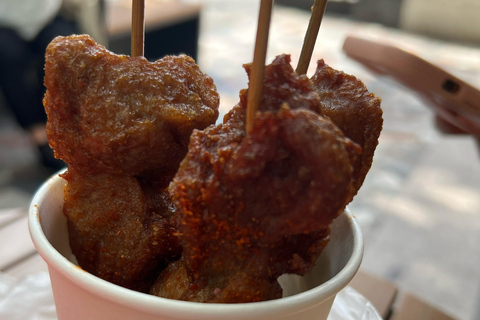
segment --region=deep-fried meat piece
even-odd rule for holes
[[[151,288],[149,293],[162,297],[167,297],[171,299],[180,300],[189,290],[191,284],[185,268],[183,258],[179,259],[181,260],[174,261],[169,264],[162,272]]]
[[[284,103],[288,104],[289,108],[294,109],[298,108],[307,109],[320,115],[323,114],[320,97],[317,91],[312,85],[311,81],[304,75],[299,75],[295,72],[290,64],[290,55],[283,54],[276,57],[272,63],[266,67],[262,95],[262,103],[259,107],[259,112],[269,111],[274,113],[278,111]],[[324,239],[323,230],[309,234],[304,234],[285,238],[283,246],[285,249],[284,254],[288,256],[291,252],[286,248],[294,248],[297,252],[303,249],[306,250],[302,256],[302,264],[297,258],[286,272],[290,273],[303,274],[309,269],[305,268],[300,268],[294,263],[299,263],[305,266],[312,266],[319,256],[325,244]],[[224,116],[224,122],[228,124],[230,133],[236,135],[239,141],[246,135],[245,130],[246,114],[248,95],[248,90],[242,90],[240,93],[240,102],[228,113]],[[244,64],[244,66],[249,76],[251,72],[251,64]],[[359,154],[362,150],[356,149]]]
[[[289,55],[280,55],[266,68],[262,102],[258,111],[277,111],[282,102],[286,102],[293,108],[304,108],[329,117],[341,130],[344,134],[362,147],[362,154],[357,159],[354,165],[354,187],[352,198],[359,190],[371,166],[374,153],[383,124],[382,111],[380,105],[381,99],[370,93],[362,82],[355,77],[333,69],[326,65],[323,60],[319,60],[316,72],[310,82],[305,75],[297,75],[291,66]],[[245,112],[247,104],[248,90],[243,90],[240,95],[240,103],[233,108],[224,118],[224,122],[236,122],[239,128],[245,126]],[[247,63],[244,67],[250,76],[251,65]],[[320,105],[315,101],[320,99]]]
[[[183,257],[180,260],[171,262],[162,272],[150,290],[150,294],[162,297],[179,300],[186,300],[198,302],[227,302],[238,302],[243,301],[247,302],[252,301],[245,298],[246,292],[250,287],[257,291],[249,295],[258,297],[260,299],[258,290],[268,290],[267,293],[271,296],[264,296],[262,300],[268,300],[277,298],[283,293],[278,284],[271,279],[254,279],[250,278],[249,281],[254,281],[255,285],[249,283],[245,283],[240,275],[228,281],[227,287],[222,290],[208,286],[203,286],[202,281],[198,281],[199,285],[192,284],[192,278],[187,274]],[[329,240],[329,229],[310,233],[300,234],[287,237],[283,237],[280,243],[272,250],[271,254],[272,270],[287,270],[283,273],[293,273],[302,275],[312,267]],[[237,288],[243,289],[235,295]],[[212,301],[212,288],[213,294],[217,296]],[[242,283],[237,285],[234,281]],[[219,295],[223,292],[223,296]]]
[[[358,146],[343,137],[342,133],[329,120],[310,111],[301,109],[293,110],[285,108],[276,113],[266,112],[256,118],[252,132],[246,136],[232,124],[228,123],[208,128],[202,132],[196,130],[192,135],[188,153],[170,187],[178,208],[180,238],[182,239],[184,267],[192,283],[179,299],[208,302],[242,302],[266,300],[280,297],[282,292],[276,279],[283,273],[292,271],[301,274],[312,268],[311,255],[320,252],[328,237],[330,223],[344,208],[350,196],[352,180],[351,160],[358,151]],[[178,272],[168,267],[166,272],[178,276]]]
[[[283,103],[288,104],[291,109],[301,108],[310,110],[320,115],[323,115],[318,93],[312,86],[311,82],[306,75],[297,75],[290,64],[290,55],[283,54],[276,57],[272,63],[265,68],[265,74],[264,83],[262,91],[262,98],[258,111],[263,112],[269,111],[272,112],[277,112]],[[237,127],[243,129],[245,126],[248,95],[248,89],[240,91],[240,102],[228,113],[224,116],[224,122],[236,123]],[[249,77],[251,73],[251,64],[245,64],[244,67]]]
[[[202,129],[215,122],[218,116],[219,97],[212,79],[201,72],[192,58],[185,56],[167,56],[152,63],[141,57],[133,57],[114,54],[97,44],[87,35],[58,37],[51,42],[46,51],[45,82],[47,89],[44,104],[48,117],[47,130],[49,141],[57,156],[69,164],[86,172],[137,175],[149,170],[159,170],[172,177],[186,152],[190,135],[193,129]]]
[[[172,262],[162,272],[150,290],[150,294],[171,299],[199,302],[224,303],[228,302],[234,303],[258,301],[250,298],[255,297],[262,300],[271,300],[281,297],[282,290],[278,283],[268,279],[256,278],[251,277],[246,273],[237,273],[235,277],[225,278],[225,287],[221,289],[210,283],[200,281],[193,283],[186,269],[183,257],[180,260]]]
[[[334,69],[325,64],[323,60],[319,60],[317,64],[317,69],[311,80],[318,91],[320,95],[324,114],[330,118],[342,131],[346,136],[361,146],[363,151],[354,164],[354,195],[358,192],[372,164],[374,152],[378,143],[378,139],[383,126],[382,110],[380,106],[381,99],[370,93],[362,82],[355,77]]]
[[[359,148],[350,141],[328,120],[307,111],[281,110],[278,116],[283,119],[296,119],[284,127],[276,123],[277,116],[267,113],[257,120],[253,133],[245,138],[245,120],[247,89],[240,94],[241,101],[224,118],[225,124],[206,129],[203,133],[195,132],[192,138],[189,153],[182,165],[172,186],[183,218],[179,224],[185,249],[183,259],[169,265],[150,292],[156,295],[194,301],[213,302],[240,302],[266,300],[278,297],[282,293],[275,278],[284,273],[303,274],[310,270],[328,241],[329,231],[328,225],[351,198],[351,162],[359,152]],[[277,112],[285,102],[292,108],[303,108],[322,114],[319,96],[307,76],[298,76],[289,65],[289,56],[281,55],[267,68],[260,111]],[[335,169],[331,164],[344,166],[337,176],[331,175],[342,187],[319,191],[319,185],[309,185],[306,180],[316,180],[303,163],[287,155],[294,149],[299,155],[321,150],[329,141],[328,137],[342,145],[333,152],[343,153],[342,160],[326,164],[332,153],[322,152],[302,158],[314,170],[328,172]],[[292,150],[286,150],[277,134],[280,127],[284,129],[282,137],[286,137]],[[296,210],[318,214],[313,223],[299,214],[295,214]],[[173,277],[185,285],[175,288],[171,285]],[[328,198],[328,193],[336,191],[339,195]],[[256,212],[264,218],[263,223],[261,218],[252,216],[252,212]],[[256,255],[250,259],[243,259],[252,252]],[[258,132],[261,138],[258,142],[254,137]],[[310,191],[305,193],[299,191],[303,187]],[[307,144],[304,137],[313,137]],[[287,218],[278,216],[287,212]],[[235,258],[228,258],[233,251]],[[317,205],[323,208],[316,211]],[[347,172],[343,178],[341,172]],[[332,210],[336,205],[338,211]]]
[[[103,279],[127,288],[144,292],[148,291],[159,272],[171,261],[178,258],[181,253],[181,247],[173,227],[162,217],[169,206],[167,196],[164,204],[155,206],[149,204],[138,181],[132,177],[104,174],[84,174],[69,167],[68,172],[62,175],[68,182],[65,192],[64,212],[67,217],[71,248],[82,268],[87,271]]]

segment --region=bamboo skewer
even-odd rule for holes
[[[138,56],[143,56],[144,54],[145,25],[144,15],[145,9],[145,0],[132,0],[132,17],[131,40],[131,57]]]
[[[261,0],[258,22],[255,46],[254,52],[254,56],[251,73],[248,94],[246,128],[247,134],[251,131],[256,112],[261,101],[264,77],[265,73],[265,64],[271,15],[272,10],[273,0]]]
[[[296,72],[298,74],[306,74],[311,58],[320,26],[321,24],[328,0],[315,0],[312,10],[312,14],[309,23],[305,37],[301,53],[297,67]]]

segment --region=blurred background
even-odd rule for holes
[[[435,127],[432,110],[417,93],[400,84],[387,75],[377,75],[346,56],[342,48],[346,36],[351,34],[399,46],[439,66],[480,89],[480,3],[476,0],[351,0],[347,1],[329,1],[308,74],[313,75],[316,60],[323,59],[332,67],[356,76],[364,82],[368,89],[383,100],[384,126],[372,168],[361,190],[349,207],[362,225],[365,241],[365,253],[362,270],[392,282],[402,290],[410,292],[458,320],[480,320],[480,151],[471,135],[445,135]],[[241,65],[252,61],[259,0],[146,0],[146,27],[145,54],[148,59],[154,60],[166,54],[186,53],[195,58],[203,71],[214,79],[221,97],[221,114],[237,103],[239,90],[247,87],[247,77]],[[4,85],[0,85],[0,233],[17,222],[23,236],[27,236],[25,214],[33,193],[43,181],[61,166],[44,147],[41,117],[25,124],[8,92],[15,69],[0,69]],[[61,11],[67,21],[73,22],[76,32],[88,32],[114,52],[128,54],[130,50],[130,0],[80,1],[69,0],[70,11]],[[277,0],[272,18],[267,61],[282,53],[291,53],[292,65],[296,66],[314,0]],[[29,243],[23,256],[1,256],[6,247],[18,242],[9,238],[0,247],[0,271],[18,276],[44,268]],[[31,73],[40,71],[27,71],[28,83],[43,94],[41,80],[34,81]],[[0,51],[13,50],[10,41],[0,41]],[[28,113],[42,104],[22,104]],[[29,56],[20,65],[40,63]],[[17,86],[12,95],[28,95]],[[31,37],[20,37],[27,42],[33,42]],[[0,23],[11,28],[12,21]]]

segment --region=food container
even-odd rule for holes
[[[359,268],[363,254],[363,241],[360,229],[353,215],[346,211],[335,220],[331,226],[331,238],[312,272],[302,277],[294,275],[284,275],[279,280],[284,290],[284,298],[262,302],[235,304],[213,304],[179,301],[161,298],[129,290],[110,283],[88,273],[77,266],[69,245],[66,219],[62,211],[65,180],[56,175],[43,184],[34,196],[29,212],[29,225],[31,237],[36,248],[48,265],[57,312],[59,320],[83,320],[87,319],[116,320],[136,319],[149,320],[225,319],[246,320],[286,319],[291,320],[316,320],[327,319],[336,294],[349,283]]]

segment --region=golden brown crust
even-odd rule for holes
[[[54,38],[47,49],[45,84],[47,88],[44,103],[48,117],[47,132],[50,144],[55,149],[56,155],[68,163],[68,172],[63,175],[66,180],[64,213],[67,217],[71,248],[82,268],[110,282],[139,291],[147,292],[158,274],[171,260],[178,259],[182,251],[175,229],[169,223],[176,209],[166,189],[186,151],[191,132],[196,128],[201,129],[215,122],[218,115],[219,98],[212,79],[201,72],[193,60],[186,56],[169,56],[151,63],[143,58],[115,55],[96,43],[87,35]]]
[[[118,175],[100,174],[84,174],[71,168],[63,176],[67,181],[65,192],[64,212],[67,218],[70,241],[70,245],[81,267],[85,270],[103,279],[127,288],[145,292],[149,290],[159,271],[167,265],[170,261],[178,258],[181,253],[181,247],[175,234],[175,230],[164,217],[168,204],[154,208],[150,206],[139,183],[135,178]]]
[[[317,68],[312,81],[320,96],[323,113],[333,121],[347,137],[362,147],[362,154],[359,156],[354,164],[354,195],[358,192],[372,164],[374,152],[378,143],[378,139],[383,126],[382,110],[380,106],[381,99],[370,93],[362,82],[355,77],[334,69],[325,64],[324,60],[319,60],[317,64]]]
[[[192,284],[184,292],[174,294],[185,300],[209,302],[244,302],[265,300],[281,297],[281,291],[277,281],[278,276],[285,273],[303,274],[311,269],[328,240],[330,223],[340,213],[351,198],[352,190],[352,162],[359,152],[359,147],[351,141],[328,119],[318,114],[321,106],[319,96],[308,78],[296,75],[289,64],[289,57],[280,55],[267,69],[261,105],[250,134],[245,134],[245,91],[241,95],[241,101],[225,118],[225,123],[192,133],[188,152],[170,186],[173,198],[177,205],[178,226],[183,248],[183,263],[175,268],[184,268],[183,276]],[[171,269],[160,277],[169,284],[169,274],[179,274]],[[159,284],[155,291],[169,295]]]
[[[186,152],[189,137],[193,129],[202,129],[215,122],[218,116],[219,97],[212,79],[201,72],[193,60],[186,56],[167,56],[154,62],[148,62],[144,57],[132,57],[114,54],[97,44],[87,35],[58,37],[51,42],[46,51],[45,82],[47,90],[44,102],[48,117],[47,130],[50,143],[57,156],[69,164],[88,172],[106,172],[117,174],[137,175],[152,170],[161,170],[173,174]]]
[[[300,108],[309,110],[321,115],[323,114],[318,93],[312,85],[311,81],[304,75],[297,75],[290,64],[290,55],[283,54],[276,57],[272,63],[265,68],[265,76],[262,91],[262,98],[258,112],[277,112],[280,108],[282,104],[286,103],[292,109]],[[224,116],[224,122],[235,122],[242,129],[245,125],[245,116],[247,105],[248,93],[248,89],[240,90],[240,102],[228,113]],[[251,72],[251,64],[245,64],[244,67],[249,77]]]
[[[306,274],[312,267],[329,240],[329,225],[345,207],[360,187],[370,166],[382,124],[380,102],[356,78],[330,68],[321,61],[314,77],[310,79],[293,71],[288,54],[279,56],[266,69],[261,106],[249,134],[245,133],[245,116],[248,90],[241,91],[240,102],[224,117],[224,124],[208,127],[218,117],[218,97],[212,79],[202,73],[191,58],[168,56],[151,64],[142,57],[117,56],[96,44],[87,35],[55,39],[47,49],[45,106],[49,119],[47,126],[50,142],[57,155],[69,164],[64,210],[67,217],[72,250],[84,269],[106,280],[125,287],[169,298],[202,302],[250,302],[279,298],[282,291],[276,278],[285,273]]]
[[[310,269],[328,238],[328,225],[344,208],[351,195],[352,172],[351,161],[356,146],[349,140],[327,119],[303,109],[292,110],[284,109],[274,114],[267,111],[256,118],[252,132],[244,137],[229,129],[228,124],[208,128],[202,132],[197,131],[192,135],[189,151],[170,187],[178,208],[180,237],[183,245],[183,256],[187,273],[195,287],[184,295],[184,299],[196,298],[200,292],[209,299],[203,302],[236,302],[259,301],[279,297],[277,277],[286,272],[304,273]]]

